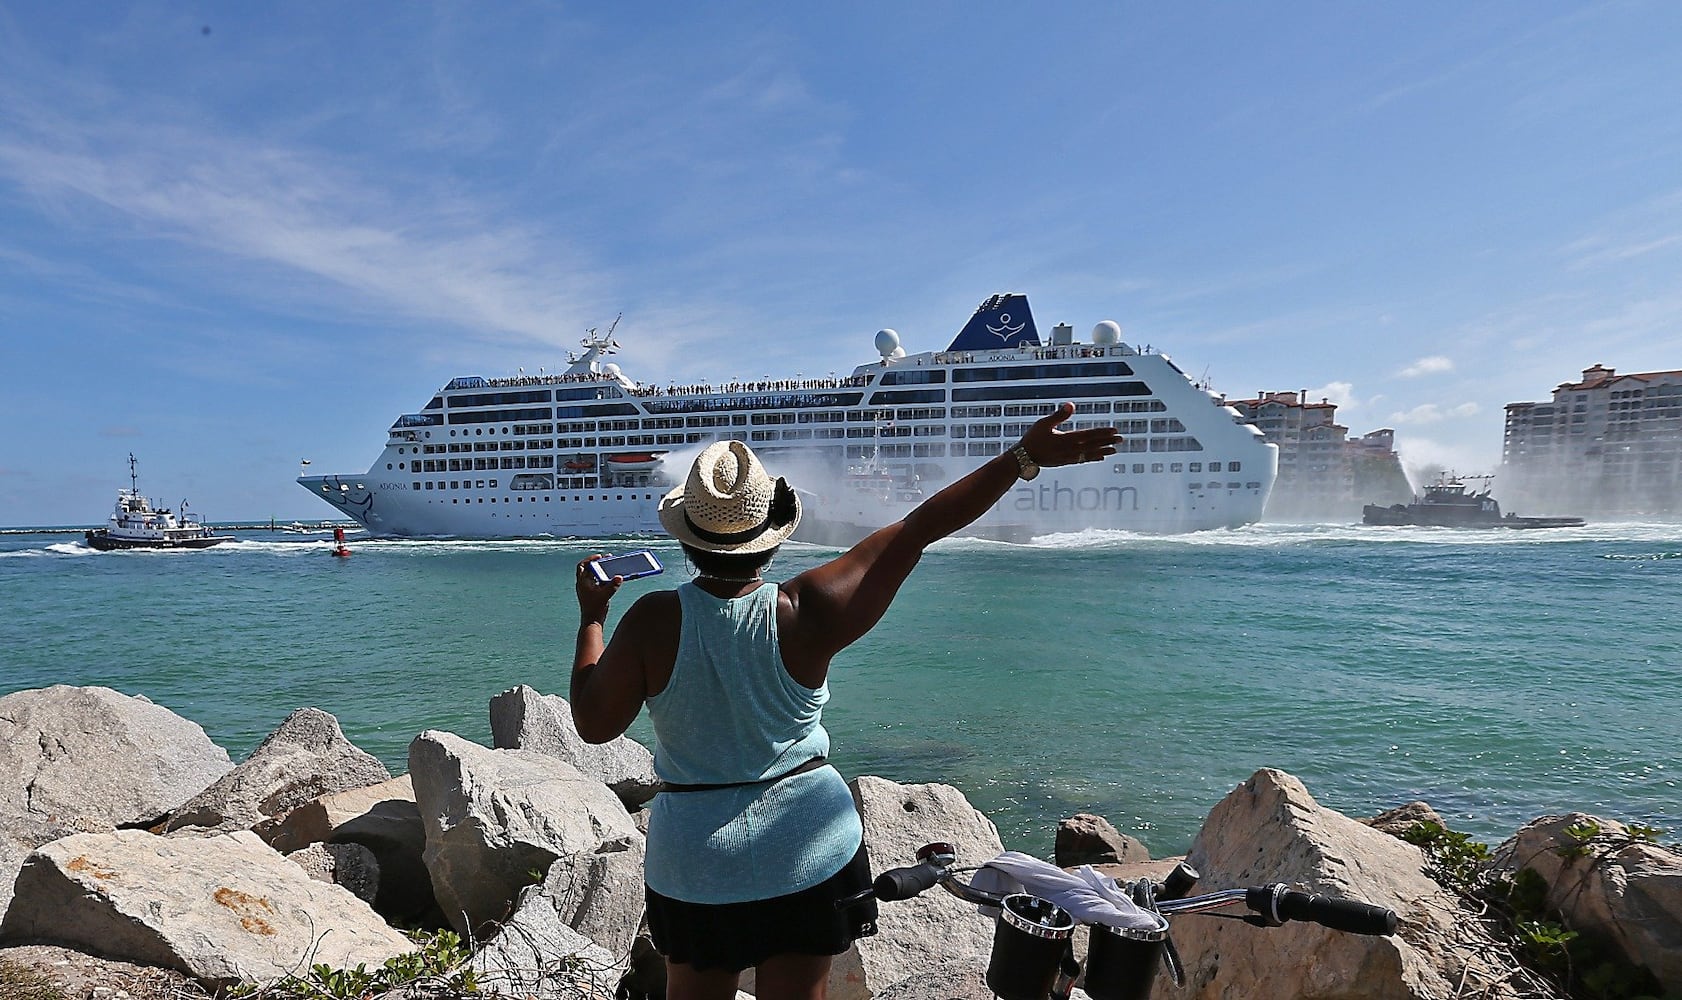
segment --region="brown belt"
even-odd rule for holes
[[[740,782],[689,784],[662,782],[659,792],[697,792],[775,783],[798,774],[814,770],[827,764],[827,758],[820,756],[808,760],[783,773],[772,777]]]

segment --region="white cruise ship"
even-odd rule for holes
[[[842,544],[903,516],[918,500],[1011,446],[1032,422],[1062,400],[1076,403],[1073,427],[1114,424],[1124,436],[1122,451],[1107,462],[1045,470],[1036,480],[1020,483],[969,529],[969,534],[1008,539],[1094,528],[1168,534],[1243,525],[1259,520],[1276,475],[1277,449],[1216,395],[1195,385],[1166,355],[1123,343],[1117,323],[1100,321],[1084,343],[1063,323],[1043,343],[1023,294],[1000,294],[985,300],[946,350],[907,355],[892,329],[876,334],[877,359],[844,376],[665,387],[636,382],[608,360],[619,345],[592,332],[564,373],[501,379],[453,378],[417,412],[396,418],[381,456],[363,473],[298,477],[299,484],[377,535],[487,538],[658,533],[657,505],[705,444],[730,437],[748,442],[769,468],[803,493],[806,509],[798,539]]]

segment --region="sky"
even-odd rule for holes
[[[1602,3],[957,3],[152,3],[0,1],[0,525],[101,524],[136,455],[143,491],[218,521],[335,517],[294,481],[303,458],[315,473],[359,473],[375,462],[394,417],[417,410],[451,377],[558,370],[586,330],[615,322],[625,374],[648,383],[821,375],[874,361],[873,333],[893,327],[909,352],[943,349],[985,296],[1026,292],[1041,330],[1069,321],[1081,335],[1106,318],[1234,399],[1298,388],[1335,402],[1351,435],[1392,426],[1405,464],[1487,473],[1499,466],[1505,403],[1541,399],[1597,362],[1625,372],[1682,369],[1682,5],[1663,0]]]

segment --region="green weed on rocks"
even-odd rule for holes
[[[1660,1000],[1658,983],[1647,970],[1631,967],[1611,945],[1565,926],[1546,904],[1549,886],[1535,870],[1522,867],[1513,878],[1495,872],[1487,863],[1491,856],[1488,846],[1434,822],[1423,821],[1406,830],[1401,837],[1426,851],[1429,874],[1445,887],[1488,913],[1493,926],[1528,970],[1552,982],[1568,1000]],[[1665,831],[1640,825],[1629,826],[1629,840],[1604,838],[1599,824],[1585,823],[1565,829],[1572,842],[1556,849],[1563,859],[1604,859],[1634,840],[1654,841]]]
[[[351,969],[336,969],[324,964],[315,964],[306,972],[261,985],[241,985],[228,993],[228,1000],[361,1000],[389,993],[408,997],[447,1000],[480,995],[474,971],[467,965],[471,952],[458,935],[448,931],[414,932],[409,935],[419,948],[388,960],[380,967],[369,971],[364,964]]]

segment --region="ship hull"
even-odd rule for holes
[[[418,495],[409,481],[368,475],[360,477],[300,477],[298,483],[377,535],[407,537],[513,538],[524,537],[587,537],[628,534],[663,534],[657,515],[659,500],[670,487],[534,491],[518,495],[510,491],[472,490],[461,496]],[[1241,527],[1261,519],[1267,492],[1242,488],[1192,491],[1175,481],[1170,489],[1116,482],[1113,473],[1096,463],[1089,467],[1046,470],[1037,480],[1018,484],[962,534],[1015,541],[1057,533],[1109,530],[1157,535]],[[766,463],[772,475],[786,475],[804,497],[803,524],[795,539],[827,544],[850,544],[877,528],[903,518],[916,504],[909,501],[874,502],[805,489],[817,480],[801,477],[797,461],[786,472],[773,461]],[[1268,448],[1249,457],[1255,475],[1272,481],[1277,452]]]
[[[1436,508],[1420,504],[1403,505],[1397,504],[1392,506],[1366,505],[1363,509],[1363,523],[1367,525],[1472,528],[1536,529],[1585,526],[1584,518],[1569,516],[1524,516],[1467,510]]]
[[[112,535],[105,529],[95,529],[85,532],[85,540],[89,546],[99,551],[114,551],[144,549],[203,549],[234,540],[233,536],[208,535],[187,539],[131,539]]]

